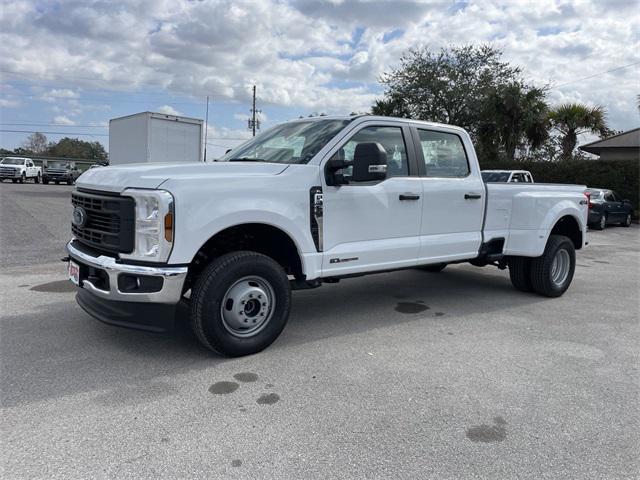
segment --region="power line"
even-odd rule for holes
[[[81,127],[86,128],[108,128],[108,125],[102,125],[80,124],[75,124],[71,125],[56,123],[15,123],[1,122],[0,126],[56,126],[68,128],[77,128]]]
[[[0,132],[11,133],[39,133],[53,135],[67,135],[90,136],[99,136],[108,137],[108,134],[100,133],[78,132],[62,132],[31,130],[20,130],[4,129],[0,129]]]
[[[62,132],[52,131],[30,130],[0,129],[0,132],[7,133],[39,133],[53,135],[68,135],[91,136],[98,136],[107,137],[110,135],[106,133],[76,132]],[[233,141],[244,141],[249,140],[249,138],[233,137],[207,137],[212,140]],[[206,143],[213,146],[217,145],[209,142]]]
[[[593,78],[601,75],[615,71],[620,70],[636,65],[640,64],[640,60],[636,62],[614,68],[588,76],[580,78],[551,87],[549,88],[554,89],[560,88],[567,85],[581,81]]]

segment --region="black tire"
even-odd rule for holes
[[[270,345],[280,335],[288,320],[291,304],[291,292],[288,278],[282,267],[270,257],[251,251],[239,251],[224,255],[212,261],[199,276],[192,290],[190,312],[191,326],[196,336],[204,346],[221,355],[232,357],[247,355],[259,352]],[[275,304],[260,330],[248,336],[240,336],[233,333],[222,315],[222,301],[236,283],[249,276],[258,277],[268,283],[272,290]]]
[[[559,297],[566,291],[571,283],[575,269],[575,249],[571,240],[565,236],[559,235],[551,235],[548,241],[542,256],[532,259],[531,264],[531,281],[534,291],[541,295],[549,297]],[[564,278],[554,280],[553,273],[554,259],[563,251],[568,255],[568,269]]]
[[[37,184],[39,184],[41,180],[41,175],[39,174],[34,178],[34,182]]]
[[[533,292],[533,288],[531,278],[531,258],[527,257],[509,257],[508,261],[509,273],[511,282],[514,287],[515,288],[523,292]]]
[[[606,213],[603,213],[600,218],[600,219],[596,225],[595,223],[593,228],[596,230],[602,230],[606,227],[607,221],[607,217]]]
[[[627,213],[626,218],[625,216],[625,221],[621,222],[621,224],[620,225],[624,227],[630,227],[632,218],[631,217],[631,213]]]
[[[426,265],[418,267],[418,269],[429,272],[433,273],[437,273],[440,272],[446,268],[447,264],[445,263],[437,263],[439,264]]]
[[[26,176],[24,172],[23,172],[20,178],[19,182],[22,184],[24,184],[26,179]]]

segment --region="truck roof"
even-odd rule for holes
[[[386,116],[382,116],[366,114],[358,114],[356,115],[328,115],[291,119],[290,122],[301,121],[341,120],[346,120],[351,121],[363,119],[370,120],[387,121],[391,120],[423,125],[425,126],[440,127],[444,127],[458,130],[462,132],[466,131],[462,128],[454,125],[407,118]]]

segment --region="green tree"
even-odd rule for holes
[[[396,93],[387,93],[386,98],[376,99],[374,104],[371,109],[371,114],[376,115],[406,118],[410,118],[411,114],[407,105],[403,98]]]
[[[77,158],[81,158],[99,160],[107,160],[107,154],[104,148],[100,142],[89,142],[74,138],[64,137],[56,143],[51,143],[47,149],[47,155],[59,157]]]
[[[399,67],[383,75],[380,80],[386,87],[384,98],[376,102],[372,111],[379,114],[389,114],[457,125],[475,133],[481,123],[484,105],[488,95],[498,86],[512,83],[518,79],[521,70],[501,60],[502,52],[487,45],[444,48],[436,52],[425,49],[411,49],[401,58]]]
[[[565,160],[571,159],[577,143],[577,136],[588,132],[599,135],[601,138],[609,135],[611,131],[608,126],[606,120],[606,110],[602,106],[589,107],[583,104],[577,103],[566,103],[558,106],[551,110],[549,117],[553,127],[561,134],[561,158]]]
[[[548,106],[545,100],[546,94],[545,89],[529,87],[521,82],[515,82],[505,85],[500,85],[490,91],[484,104],[483,118],[478,129],[478,146],[484,157],[497,156],[499,147],[503,147],[507,161],[513,161],[517,149],[525,144],[534,149],[541,147],[548,137],[549,126],[548,117]]]

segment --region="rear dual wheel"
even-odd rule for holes
[[[571,283],[575,269],[575,247],[570,239],[561,235],[551,235],[542,256],[534,258],[522,257],[510,257],[509,262],[510,279],[515,288],[527,292],[533,291],[541,295],[549,297],[559,297],[566,291]]]

